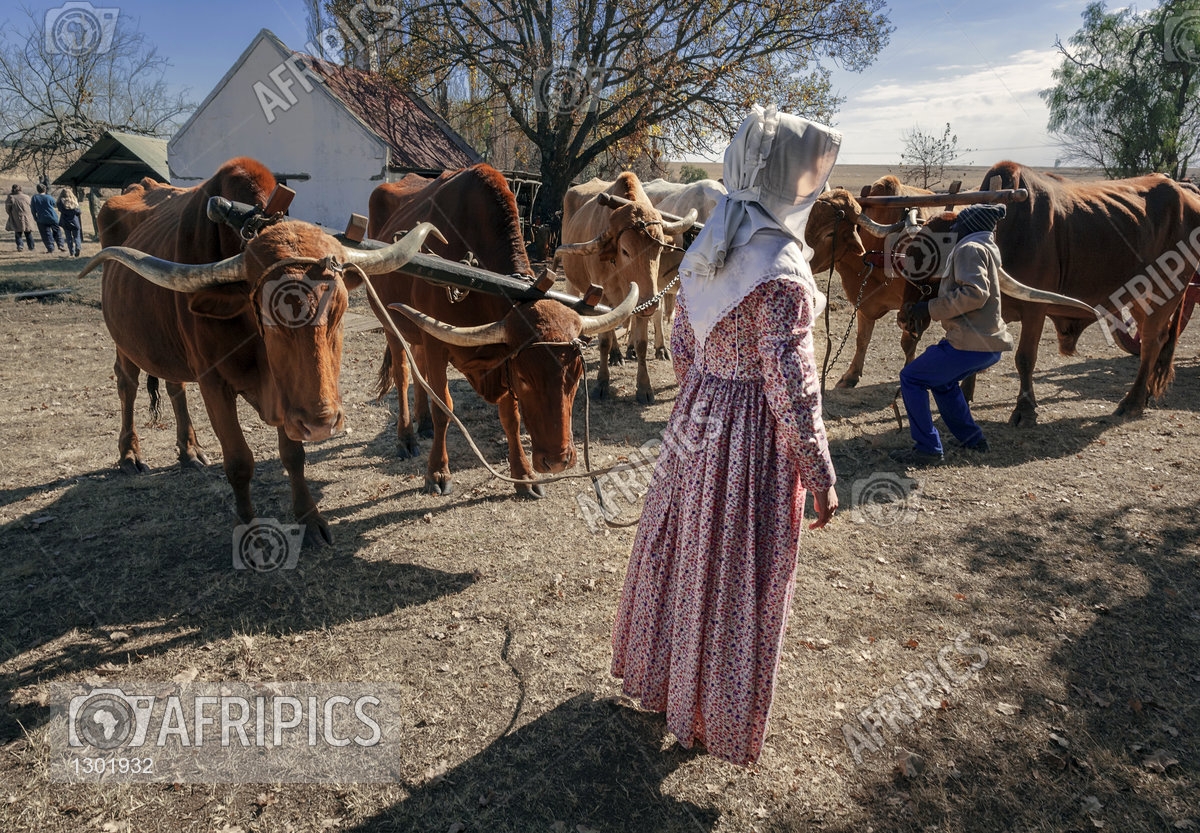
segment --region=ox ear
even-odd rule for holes
[[[616,235],[607,234],[601,239],[598,251],[598,257],[603,261],[614,264],[617,256],[617,239]]]
[[[193,293],[189,300],[189,310],[199,316],[218,319],[231,319],[237,317],[250,308],[250,302],[245,290],[232,287],[215,287]]]

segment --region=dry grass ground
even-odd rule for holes
[[[628,707],[608,673],[610,632],[633,530],[590,531],[580,508],[586,480],[556,484],[542,502],[517,502],[506,485],[490,480],[454,432],[450,452],[458,489],[448,499],[421,494],[424,461],[393,457],[395,400],[373,405],[370,392],[384,341],[377,332],[349,334],[342,376],[350,432],[309,449],[309,475],[336,538],[331,549],[302,551],[297,569],[264,574],[231,569],[232,499],[219,466],[184,474],[176,467],[172,424],[149,424],[144,395],[136,412],[150,474],[124,477],[115,468],[118,417],[110,341],[98,309],[98,279],[74,280],[66,259],[18,257],[5,244],[0,273],[5,288],[60,284],[78,289],[68,302],[0,302],[0,823],[4,830],[75,831],[918,831],[1171,831],[1200,827],[1200,591],[1196,459],[1200,441],[1200,328],[1193,326],[1179,346],[1175,387],[1141,419],[1121,421],[1110,415],[1135,374],[1135,362],[1087,331],[1074,358],[1060,358],[1046,334],[1036,375],[1041,424],[1019,431],[1006,426],[1018,383],[1009,359],[981,378],[975,409],[994,451],[920,474],[914,491],[889,503],[861,505],[870,491],[903,482],[886,451],[906,445],[889,407],[901,362],[895,331],[882,323],[859,389],[827,392],[826,413],[844,510],[827,530],[805,534],[769,739],[759,765],[747,771],[675,748],[660,718]],[[403,717],[387,730],[403,740],[394,783],[65,785],[49,781],[47,690],[51,683],[169,681],[180,675],[210,682],[365,681],[395,686],[406,699]],[[646,408],[634,404],[632,366],[614,370],[615,397],[591,407],[593,459],[608,464],[660,434],[677,391],[667,362],[651,369],[659,400]],[[253,486],[260,514],[286,519],[289,495],[271,430],[243,406],[243,423],[259,464]],[[956,680],[917,716],[889,699],[914,671],[937,666],[939,654]],[[495,462],[504,457],[495,413],[457,379],[453,388],[460,414]],[[876,712],[880,744],[853,757],[842,728],[861,712]],[[215,460],[218,448],[192,385],[197,428]],[[832,314],[837,336],[845,329],[845,307]]]

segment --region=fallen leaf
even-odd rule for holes
[[[121,643],[130,639],[130,634],[124,631],[117,630],[110,633],[109,638],[112,642]]]
[[[172,677],[172,681],[182,684],[190,683],[198,677],[199,673],[198,669],[194,667],[191,667]]]
[[[462,821],[457,821],[452,823],[448,829],[447,833],[461,833],[466,829],[466,825]]]
[[[1170,766],[1179,764],[1179,760],[1172,757],[1164,750],[1159,749],[1143,761],[1143,766],[1152,771],[1159,773],[1164,773]]]
[[[910,639],[902,645],[907,649],[914,650],[919,646],[919,642],[915,638]]]
[[[1061,736],[1051,731],[1049,738],[1065,750],[1069,745],[1067,740]]]
[[[267,807],[278,803],[278,798],[276,794],[272,792],[269,793],[265,792],[263,793],[259,793],[256,799],[256,803],[261,807]]]
[[[1082,801],[1082,808],[1085,813],[1094,814],[1103,809],[1103,806],[1096,796],[1085,796]]]
[[[918,775],[925,769],[926,763],[924,758],[918,754],[907,751],[902,749],[897,757],[896,768],[896,772],[900,775],[907,778],[912,778]]]
[[[954,596],[955,599],[961,601],[966,599],[966,595],[962,593],[955,593]]]
[[[1012,704],[1002,702],[997,704],[997,711],[1002,714],[1009,716],[1013,716],[1020,711],[1020,707]]]
[[[1196,824],[1192,821],[1188,819],[1181,819],[1173,823],[1173,827],[1177,829],[1186,829],[1188,830],[1196,828]]]
[[[124,669],[111,662],[106,662],[96,667],[96,671],[102,674],[108,675],[121,673]]]

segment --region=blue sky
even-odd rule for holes
[[[939,135],[949,121],[961,147],[977,148],[961,162],[988,165],[1006,156],[1030,164],[1051,165],[1061,153],[1046,132],[1047,113],[1036,93],[1050,84],[1050,71],[1059,63],[1053,47],[1056,36],[1066,39],[1078,29],[1087,0],[892,0],[889,15],[896,28],[890,44],[862,74],[835,70],[835,87],[846,99],[834,123],[845,135],[840,161],[853,164],[898,164],[902,144],[901,131],[912,126]],[[173,86],[190,88],[192,100],[199,104],[261,28],[269,28],[292,48],[302,48],[306,40],[304,6],[299,0],[208,0],[180,3],[153,0],[119,0],[94,6],[118,8],[121,15],[136,18],[142,31],[173,64],[167,79]],[[54,8],[50,3],[36,3],[35,9]]]

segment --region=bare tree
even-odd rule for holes
[[[902,178],[905,182],[929,189],[941,183],[945,176],[945,168],[963,155],[973,152],[971,148],[958,148],[958,136],[952,134],[950,124],[947,122],[944,133],[940,137],[923,131],[918,125],[901,133],[905,148],[901,155]]]
[[[23,22],[5,27],[0,42],[0,170],[20,169],[40,179],[67,166],[80,151],[87,148],[109,130],[152,136],[170,136],[181,117],[191,109],[183,93],[170,93],[163,76],[169,64],[136,28],[135,21],[124,16],[102,19],[88,12],[90,19],[62,20],[62,9],[41,12],[25,7]]]
[[[360,21],[376,35],[382,69],[417,93],[430,98],[441,86],[469,76],[479,101],[501,102],[506,116],[535,150],[542,181],[538,213],[545,218],[555,211],[572,179],[609,154],[634,155],[630,143],[640,152],[672,154],[708,149],[709,144],[727,139],[752,103],[777,103],[781,109],[828,121],[838,106],[823,58],[855,71],[866,66],[887,42],[891,31],[883,0],[681,0],[670,3],[635,3],[628,0],[581,0],[568,4],[522,0],[487,0],[467,4],[456,0],[395,0],[389,3],[333,0],[328,7],[344,21]]]

